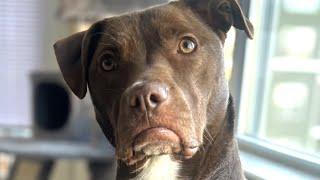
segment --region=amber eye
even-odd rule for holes
[[[110,71],[115,70],[116,66],[116,65],[112,56],[108,55],[106,56],[104,56],[102,62],[101,67],[102,65],[103,70],[108,71]]]
[[[197,47],[196,41],[194,40],[193,39],[193,38],[186,37],[182,39],[179,45],[179,52],[185,54],[189,54],[195,51]]]

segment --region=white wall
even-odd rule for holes
[[[72,34],[72,27],[69,22],[64,22],[58,18],[57,14],[59,1],[57,0],[45,0],[44,4],[43,15],[44,13],[43,24],[43,57],[44,61],[43,68],[45,70],[58,70],[58,66],[56,62],[56,60],[53,49],[53,44],[58,40]]]

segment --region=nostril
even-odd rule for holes
[[[160,102],[159,96],[152,94],[150,96],[150,101],[155,104],[161,103]]]
[[[154,109],[159,106],[165,101],[168,99],[168,88],[165,86],[160,84],[154,83],[149,83],[142,85],[133,87],[129,93],[128,91],[128,98],[127,102],[129,106],[129,107],[133,108],[137,110],[145,111],[149,111]]]
[[[136,96],[135,96],[131,98],[130,101],[130,106],[133,107],[139,107],[141,103],[140,102],[139,98]]]
[[[151,107],[154,108],[161,104],[163,102],[167,99],[167,95],[168,96],[166,91],[161,89],[158,89],[159,92],[156,92],[152,93],[146,98],[149,98],[145,100],[147,100],[147,104]]]

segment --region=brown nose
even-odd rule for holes
[[[134,86],[129,93],[129,104],[131,108],[135,108],[136,110],[145,111],[150,111],[156,108],[168,99],[168,89],[166,86],[159,83],[145,83]]]

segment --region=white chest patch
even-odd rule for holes
[[[170,156],[171,155],[163,155],[161,156],[156,156],[149,159],[143,167],[143,169],[139,175],[131,180],[177,180],[179,168],[179,163],[172,160]]]

